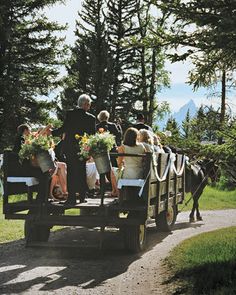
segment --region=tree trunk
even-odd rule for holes
[[[155,48],[153,48],[152,55],[152,61],[151,68],[152,66],[151,77],[150,89],[149,102],[149,110],[148,114],[149,114],[147,123],[152,126],[153,121],[154,109],[154,101],[156,90],[155,83],[156,85],[156,55],[157,49]]]
[[[221,105],[220,122],[220,129],[223,129],[224,124],[225,120],[226,106],[226,72],[224,69],[222,73],[221,88]],[[218,144],[222,144],[223,139],[221,135],[218,140]]]

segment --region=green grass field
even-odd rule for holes
[[[208,186],[209,187],[206,187],[202,195],[199,200],[199,204],[200,210],[207,210],[232,209],[236,208],[236,190],[232,191],[221,191],[216,189],[216,188]],[[192,207],[192,200],[191,200],[188,205],[183,208],[183,211],[190,211]],[[191,195],[187,194],[185,198],[185,202],[189,199]],[[184,206],[184,204],[179,206],[179,210],[180,209]]]
[[[197,294],[226,295],[236,294],[236,227],[230,227],[230,228],[218,230],[208,233],[201,234],[185,241],[172,250],[171,254],[167,259],[167,263],[171,268],[174,274],[172,280],[176,280],[181,281],[181,287],[177,294]]]
[[[228,192],[229,191],[220,191],[214,188],[207,187],[204,192],[200,199],[200,210],[210,210],[223,209],[236,208],[236,190]],[[14,240],[20,239],[24,237],[24,221],[20,220],[5,220],[2,211],[2,199],[0,196],[0,243],[2,243]],[[192,200],[184,209],[185,211],[189,211],[192,205]],[[78,210],[70,210],[70,214],[78,214]],[[23,199],[23,197],[17,196],[17,199]],[[186,195],[186,199],[187,201],[190,195]],[[180,204],[179,209],[180,209],[184,206]]]

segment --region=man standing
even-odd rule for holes
[[[153,131],[151,127],[148,125],[143,122],[145,122],[144,117],[142,113],[138,113],[140,114],[137,114],[137,119],[136,124],[133,125],[133,127],[139,130],[141,129],[145,129],[151,131]]]
[[[52,131],[52,136],[58,136],[64,133],[65,134],[64,143],[63,149],[65,153],[67,166],[67,173],[68,195],[68,200],[66,201],[66,205],[72,205],[76,204],[76,192],[79,192],[79,199],[81,203],[85,201],[85,196],[88,189],[86,179],[86,160],[80,160],[77,154],[78,152],[77,143],[75,138],[75,134],[83,135],[84,133],[91,134],[95,134],[95,117],[91,114],[87,112],[90,108],[91,104],[91,100],[89,96],[83,93],[78,99],[78,107],[72,110],[67,111],[65,119],[63,123],[62,127]]]

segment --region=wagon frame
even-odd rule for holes
[[[54,225],[69,226],[100,227],[102,234],[107,226],[119,228],[123,233],[126,248],[130,251],[137,252],[144,250],[146,245],[146,233],[147,221],[151,218],[155,220],[158,229],[165,231],[171,231],[175,223],[178,210],[178,204],[183,203],[185,192],[185,159],[184,155],[174,154],[148,153],[144,154],[111,154],[111,156],[116,156],[142,157],[145,163],[144,174],[144,179],[137,181],[138,180],[121,181],[120,186],[120,199],[115,201],[110,198],[106,198],[104,183],[104,179],[105,175],[100,175],[101,179],[101,192],[100,196],[87,199],[87,203],[76,204],[73,208],[80,210],[78,215],[71,215],[66,213],[71,208],[57,202],[49,202],[46,197],[44,202],[35,201],[33,192],[37,191],[37,185],[28,186],[26,183],[13,183],[9,181],[11,176],[8,172],[9,153],[4,153],[4,160],[3,164],[4,178],[3,212],[6,219],[20,219],[25,220],[25,239],[27,245],[48,241],[50,230]],[[27,200],[11,202],[10,195],[27,193]]]

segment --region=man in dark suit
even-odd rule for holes
[[[151,127],[148,125],[143,122],[145,122],[143,114],[139,113],[137,116],[137,120],[136,124],[133,125],[133,127],[139,130],[144,129],[151,131],[153,131]]]
[[[86,193],[88,189],[86,179],[86,161],[79,158],[78,151],[78,143],[76,142],[75,135],[77,134],[82,135],[86,133],[90,135],[95,133],[95,117],[91,114],[87,112],[90,108],[91,104],[91,100],[89,96],[83,93],[78,100],[78,107],[74,109],[67,112],[62,127],[59,128],[51,132],[53,136],[58,136],[64,133],[65,134],[63,147],[66,158],[67,168],[68,199],[65,205],[72,205],[76,204],[76,192],[79,192],[79,198],[80,202],[84,202]]]

